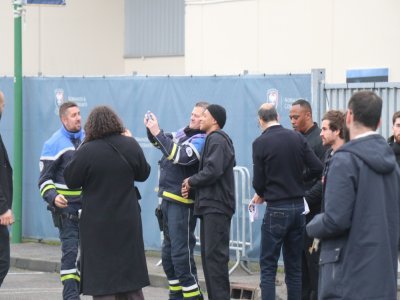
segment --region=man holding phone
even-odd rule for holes
[[[187,199],[181,195],[181,184],[183,179],[197,172],[200,156],[205,142],[205,133],[200,130],[200,118],[209,104],[205,102],[197,102],[192,111],[189,125],[173,133],[166,133],[160,129],[156,116],[150,112],[146,113],[144,120],[150,142],[162,152],[163,156],[160,162],[159,190],[158,195],[162,198],[161,209],[163,217],[162,223],[164,238],[162,249],[162,264],[169,283],[169,299],[179,299],[192,300],[203,299],[198,283],[196,267],[193,256],[196,239],[194,234],[196,219],[193,215],[194,200],[192,196]]]

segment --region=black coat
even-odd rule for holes
[[[120,135],[116,135],[107,138],[91,141],[82,145],[76,152],[64,172],[66,184],[71,188],[77,188],[82,186],[82,212],[80,220],[81,248],[81,290],[83,294],[94,295],[103,295],[120,293],[136,290],[149,285],[149,281],[144,249],[140,208],[134,186],[134,181],[143,181],[147,179],[150,173],[150,168],[138,143],[132,138]],[[125,161],[110,144],[114,145],[123,156]]]
[[[12,174],[12,170],[6,150],[0,134],[0,216],[9,210],[12,206],[13,189]]]

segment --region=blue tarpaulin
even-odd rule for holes
[[[162,153],[147,141],[145,127],[143,123],[144,115],[150,109],[158,118],[161,128],[168,132],[176,130],[188,124],[191,112],[195,103],[202,100],[223,105],[227,112],[227,121],[224,129],[232,138],[235,148],[237,165],[247,167],[252,174],[252,159],[251,146],[254,139],[261,133],[257,121],[257,110],[263,102],[272,102],[276,104],[280,115],[280,121],[283,126],[290,128],[289,113],[291,103],[300,98],[311,99],[311,74],[296,75],[182,77],[144,77],[140,76],[122,77],[91,77],[79,78],[57,77],[53,78],[35,77],[25,77],[23,83],[23,237],[50,239],[58,239],[58,233],[52,224],[51,217],[39,193],[37,184],[39,173],[39,159],[43,144],[61,125],[58,115],[58,105],[67,100],[75,101],[80,106],[83,124],[91,110],[98,105],[109,105],[116,111],[142,147],[152,168],[150,178],[144,183],[138,184],[143,199],[141,201],[144,237],[146,249],[160,249],[160,234],[154,213],[158,200],[156,192],[158,172],[158,162]],[[13,78],[0,78],[0,89],[4,92],[6,99],[6,108],[0,123],[1,132],[12,159],[13,135],[12,127],[13,117]],[[253,237],[259,243],[261,221],[254,223]],[[249,255],[256,257],[259,253],[255,250]]]

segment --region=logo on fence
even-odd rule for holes
[[[58,115],[60,106],[65,102],[64,97],[64,90],[62,89],[55,89],[55,114]]]
[[[87,107],[88,105],[87,101],[85,96],[71,96],[65,97],[63,89],[57,88],[59,89],[55,89],[54,94],[55,92],[55,114],[58,115],[59,113],[59,109],[62,104],[69,101],[75,102],[80,108]]]
[[[278,108],[279,100],[279,93],[277,89],[268,89],[267,92],[267,103],[271,103],[275,105],[276,108]]]

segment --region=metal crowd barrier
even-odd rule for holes
[[[231,223],[231,229],[230,250],[234,250],[236,254],[236,262],[233,267],[229,271],[229,275],[240,265],[247,273],[251,274],[251,271],[248,269],[247,264],[248,258],[245,250],[253,248],[252,227],[252,224],[249,219],[248,210],[248,205],[252,198],[251,195],[251,183],[249,170],[247,168],[240,166],[234,167],[235,181],[235,188],[236,210]]]
[[[240,265],[247,273],[251,274],[251,272],[247,266],[248,259],[246,253],[247,249],[252,249],[253,245],[252,232],[252,224],[249,220],[248,215],[248,205],[252,198],[251,195],[251,187],[250,174],[247,168],[240,166],[234,167],[235,183],[235,189],[236,211],[232,218],[231,224],[229,248],[230,250],[235,252],[235,263],[229,271],[229,275]],[[200,227],[198,222],[195,232],[196,240],[196,245],[200,245]]]

